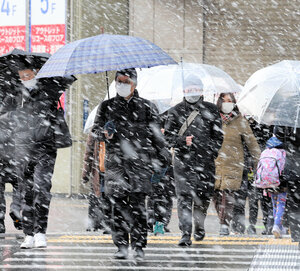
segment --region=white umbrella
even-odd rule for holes
[[[257,122],[269,125],[278,125],[292,127],[300,127],[299,113],[300,105],[300,61],[285,60],[278,63],[256,71],[247,81],[244,88],[239,97],[238,105],[242,113],[251,115]]]
[[[225,92],[240,92],[241,88],[226,72],[212,65],[192,63],[182,63],[178,65],[158,66],[150,68],[137,69],[137,77],[138,83],[137,88],[141,97],[148,99],[156,104],[160,113],[162,113],[183,100],[183,86],[185,85],[184,81],[192,77],[197,80],[198,79],[203,85],[204,95],[208,95]],[[114,82],[110,86],[109,91],[112,97],[116,94]]]
[[[167,66],[163,65],[150,68],[137,69],[137,87],[140,96],[153,102],[157,107],[160,114],[166,111],[183,100],[183,89],[185,84],[185,80],[191,80],[197,83],[197,80],[203,85],[204,95],[208,95],[225,92],[240,92],[241,88],[226,72],[212,65],[192,63],[182,63],[179,65],[169,65]],[[114,97],[116,94],[115,85],[115,81],[113,81],[109,88],[110,97]],[[94,122],[89,122],[90,116],[89,116],[84,129],[87,132],[92,126]],[[104,98],[108,100],[108,95]],[[90,118],[94,118],[96,113]]]
[[[84,133],[88,134],[91,130],[93,126],[95,117],[97,112],[97,110],[99,105],[97,105],[88,116],[88,117],[85,124],[84,129]]]

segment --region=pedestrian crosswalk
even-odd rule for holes
[[[239,237],[231,236],[227,237],[209,236],[205,238],[203,242],[193,242],[192,246],[188,248],[182,248],[177,246],[180,236],[178,235],[149,236],[148,246],[145,250],[145,260],[142,262],[136,262],[130,252],[128,260],[117,260],[113,258],[116,248],[113,244],[110,236],[97,234],[64,234],[60,235],[56,234],[48,234],[48,247],[44,249],[37,249],[21,250],[18,246],[21,240],[13,239],[8,239],[4,244],[0,244],[0,250],[7,252],[0,263],[0,270],[121,270],[180,270],[184,271],[201,270],[252,270],[300,270],[299,254],[297,244],[291,243],[289,238],[278,240],[262,237]]]

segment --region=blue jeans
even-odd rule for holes
[[[273,206],[273,210],[274,224],[280,227],[281,230],[282,228],[282,220],[285,209],[286,201],[287,197],[287,193],[285,192],[283,193],[275,194],[271,194],[272,202]]]

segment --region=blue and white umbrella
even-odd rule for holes
[[[75,41],[64,46],[51,56],[44,66],[42,67],[37,76],[37,78],[73,75],[80,74],[97,73],[107,71],[119,70],[127,68],[140,68],[151,67],[159,65],[177,64],[169,55],[156,45],[144,39],[138,37],[121,35],[102,34],[99,35]]]

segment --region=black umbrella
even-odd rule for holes
[[[21,83],[18,73],[18,70],[23,69],[35,69],[39,70],[45,63],[51,55],[47,53],[37,53],[24,51],[16,48],[11,51],[5,54],[0,57],[0,91],[2,94],[10,92],[10,89],[14,89],[20,85]],[[52,85],[54,84],[58,87],[61,86],[62,90],[72,84],[77,78],[73,76],[68,77],[54,77],[50,79],[48,78],[39,79],[40,83]]]
[[[36,53],[24,51],[16,48],[11,51],[5,54],[0,57],[0,70],[8,67],[10,69],[13,71],[19,70],[21,68],[31,68],[40,69],[45,63],[51,55],[47,53]]]

